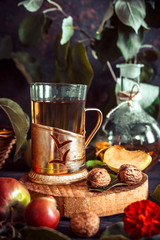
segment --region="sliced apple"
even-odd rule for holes
[[[115,145],[110,147],[105,151],[104,156],[104,160],[108,167],[115,172],[117,172],[119,168],[122,164],[131,164],[137,166],[141,171],[145,169],[151,163],[152,159],[152,158],[149,153],[147,153],[141,150],[131,151],[127,150],[123,147],[118,145]]]

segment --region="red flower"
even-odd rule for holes
[[[138,201],[131,204],[124,209],[124,211],[126,215],[123,219],[124,225],[124,230],[125,230],[127,234],[129,234],[132,239],[138,239],[142,237],[150,237],[154,235],[160,234],[160,207],[156,204],[155,203],[150,201],[151,200],[141,200],[143,201]]]

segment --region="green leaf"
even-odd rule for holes
[[[69,17],[63,19],[62,26],[62,37],[60,43],[61,45],[62,43],[62,45],[67,43],[70,39],[74,33],[73,26],[73,18],[71,16],[67,16]]]
[[[100,192],[101,192],[112,189],[113,188],[119,186],[117,187],[122,186],[128,186],[128,184],[120,182],[117,177],[116,175],[116,179],[114,175],[111,175],[111,181],[109,185],[105,187],[99,188],[94,188],[90,187],[89,183],[87,183],[89,188],[89,191]]]
[[[107,92],[107,96],[108,96],[106,100],[106,102],[105,100],[102,106],[101,105],[101,110],[103,114],[103,116],[106,116],[111,110],[112,109],[117,106],[115,91],[115,87],[108,87]]]
[[[156,236],[142,238],[139,240],[160,240],[160,235],[154,235]]]
[[[0,98],[0,106],[5,112],[8,116],[11,123],[16,136],[16,150],[15,155],[17,154],[22,145],[23,145],[26,134],[28,130],[28,124],[27,120],[26,115],[23,111],[21,107],[15,102],[10,99],[4,98]]]
[[[148,48],[142,51],[138,54],[138,58],[142,61],[141,62],[145,61],[143,62],[152,62],[158,60],[160,56],[160,52],[155,47],[151,45],[142,45],[141,48],[146,48],[144,47]]]
[[[142,107],[145,109],[147,108],[155,102],[159,95],[159,86],[155,86],[150,84],[142,83],[140,84],[141,96],[141,100],[139,101]]]
[[[59,46],[57,50],[58,54],[56,56],[56,69],[53,80],[54,82],[69,83],[87,84],[89,87],[93,78],[93,71],[88,59],[85,47],[80,43],[76,42],[72,47],[68,48],[68,45],[64,46],[59,44]],[[64,56],[60,59],[63,54],[64,51]]]
[[[43,80],[42,77],[42,69],[40,65],[36,60],[36,59],[29,54],[30,53],[22,52],[15,52],[17,53],[12,53],[12,57],[14,61],[15,62],[17,67],[23,74],[26,78],[29,83],[34,82],[41,82]]]
[[[18,2],[18,6],[19,6],[23,5],[27,10],[31,12],[35,12],[35,11],[39,10],[42,5],[44,1],[45,0],[37,0],[39,1],[31,0],[25,0],[23,1],[19,3]]]
[[[96,35],[102,32],[105,24],[107,20],[108,20],[113,16],[114,12],[113,3],[111,3],[110,2],[109,7],[106,12],[103,19],[101,24],[96,34]]]
[[[160,101],[158,96],[153,103],[151,105],[146,108],[145,109],[146,112],[157,120],[158,120],[160,108]]]
[[[88,170],[90,170],[94,168],[97,168],[102,167],[102,168],[106,166],[106,163],[103,162],[99,160],[89,160],[86,162],[86,166]]]
[[[124,236],[120,234],[115,234],[117,235],[112,235],[106,236],[100,239],[105,240],[127,240],[130,238],[127,238]]]
[[[69,70],[69,76],[73,83],[85,84],[89,87],[93,78],[93,70],[87,56],[86,49],[82,43],[80,43],[76,42],[70,49],[69,54],[69,67],[68,72]]]
[[[57,69],[61,71],[65,71],[66,70],[68,65],[67,60],[68,56],[69,42],[68,42],[65,44],[61,45],[60,43],[61,35],[58,35],[56,38],[54,45],[55,55],[56,61],[56,65]]]
[[[151,196],[155,201],[156,199],[156,203],[157,201],[160,205],[160,184],[158,185],[157,185],[156,189],[154,191],[151,195]]]
[[[108,173],[109,173],[111,178],[111,182],[112,182],[117,180],[117,173],[113,172],[112,170],[108,169]]]
[[[87,147],[86,152],[86,161],[89,161],[90,159],[94,159],[96,155],[96,148],[95,147],[91,145],[93,142],[94,141],[90,142],[90,145]]]
[[[140,77],[141,81],[141,83],[149,83],[152,79],[154,75],[154,70],[151,63],[150,62],[146,60],[147,61],[142,60],[141,62],[144,66],[141,71]],[[139,55],[138,53],[138,57],[139,59]],[[142,59],[141,56],[140,59]]]
[[[140,104],[145,111],[154,118],[157,119],[158,119],[160,107],[159,92],[159,86],[155,86],[150,84],[142,83],[140,85],[141,98],[139,101]],[[123,81],[123,86],[124,90],[131,89],[134,84],[134,81],[127,79],[124,78]],[[120,90],[121,79],[119,78],[117,78],[117,83],[115,88],[115,92],[117,95]]]
[[[104,68],[106,64],[107,61],[111,62],[116,60],[122,55],[119,49],[116,44],[117,44],[118,36],[118,34],[117,29],[107,28],[106,28],[102,31],[101,35],[101,39],[99,40],[95,39],[95,41],[93,45],[91,46],[96,53],[97,56],[103,67]]]
[[[123,222],[118,222],[114,224],[106,228],[106,229],[103,233],[100,238],[100,240],[104,240],[107,238],[105,237],[112,236],[121,235],[125,238],[116,238],[119,239],[129,239],[129,237],[124,230],[123,226]]]
[[[72,240],[69,237],[59,232],[58,231],[43,227],[36,228],[32,227],[27,227],[23,229],[22,229],[21,233],[23,237],[24,240],[46,240],[44,239],[49,240]]]
[[[125,26],[121,24],[119,28],[119,34],[117,43],[117,47],[120,49],[122,54],[126,61],[127,60],[131,59],[136,56],[140,49],[144,39],[144,29],[142,28],[139,30],[137,34],[130,28]]]
[[[142,26],[147,27],[145,22],[144,19],[146,15],[145,7],[145,3],[144,0],[138,1],[140,0],[117,0],[115,6],[115,11],[118,17],[122,23],[133,28],[136,33],[138,33],[139,28]]]
[[[12,41],[10,36],[5,36],[4,38],[0,37],[0,59],[7,59],[11,58],[12,46]]]
[[[42,13],[37,13],[39,14],[32,15],[24,19],[20,25],[19,32],[19,37],[22,45],[26,47],[32,47],[38,44],[43,40],[44,40],[46,33],[47,33],[52,21],[48,18]]]
[[[147,14],[146,15],[145,20],[149,27],[155,28],[159,28],[160,26],[160,9],[157,5],[154,9],[152,6],[150,3],[151,2],[146,2],[146,10]],[[156,3],[160,2],[158,1],[160,0],[156,1]]]

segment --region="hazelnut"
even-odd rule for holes
[[[87,177],[87,182],[89,183],[91,187],[96,188],[101,188],[106,186],[110,183],[111,179],[111,178],[107,170],[103,168],[96,168],[92,169],[88,174]]]
[[[70,227],[75,234],[81,237],[90,237],[94,235],[98,232],[99,229],[100,219],[94,212],[80,212],[82,213],[78,213],[73,216],[70,221]]]
[[[123,182],[128,184],[129,185],[134,185],[139,183],[142,179],[143,175],[141,171],[142,170],[139,170],[137,166],[128,164],[124,164],[122,165],[121,165],[118,171],[117,176],[120,182]]]

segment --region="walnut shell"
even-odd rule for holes
[[[90,237],[94,235],[98,232],[99,229],[100,219],[94,212],[80,212],[82,213],[78,213],[73,216],[70,221],[70,227],[75,234],[81,237]]]
[[[128,184],[129,185],[134,185],[139,183],[140,182],[141,182],[143,175],[141,171],[141,170],[138,169],[137,166],[132,165],[128,164],[124,164],[122,165],[121,165],[118,171],[117,176],[120,182],[123,182]]]
[[[101,188],[106,186],[110,183],[111,179],[111,178],[107,170],[103,168],[96,168],[92,169],[88,174],[87,177],[87,182],[89,183],[91,187],[96,188]]]

